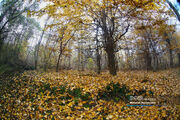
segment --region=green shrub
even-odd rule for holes
[[[59,87],[52,87],[51,90],[50,96],[51,94],[56,95],[57,89]]]
[[[91,99],[88,97],[90,97],[90,93],[88,93],[90,92],[86,93],[83,95],[81,95],[81,99],[84,101]]]
[[[0,75],[4,73],[10,72],[16,69],[16,68],[11,67],[10,65],[4,64],[5,65],[0,65]]]
[[[120,100],[128,100],[128,94],[130,93],[130,89],[129,91],[128,88],[124,85],[120,86],[120,84],[118,83],[111,83],[107,85],[104,90],[99,92],[98,94],[98,98],[101,99],[109,100],[113,99],[116,103],[117,102]]]
[[[52,91],[51,90],[49,82],[48,84],[44,83],[41,87],[40,85],[39,93],[40,92],[44,93],[46,90]]]
[[[62,85],[59,87],[58,93],[63,94],[65,93],[66,89],[66,87]]]
[[[71,95],[75,97],[76,98],[80,98],[82,94],[82,92],[80,88],[75,88],[72,90],[69,88],[67,92]]]

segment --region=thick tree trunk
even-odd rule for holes
[[[101,12],[101,16],[102,14],[100,21],[97,21],[102,25],[100,25],[102,29],[104,41],[104,43],[103,41],[104,47],[108,57],[108,67],[110,74],[115,75],[117,74],[117,66],[118,66],[115,55],[116,46],[116,42],[122,38],[128,31],[130,25],[128,23],[128,25],[125,30],[121,35],[117,35],[115,38],[116,26],[116,24],[114,16],[112,17],[107,17],[109,16],[109,12],[111,11],[104,9]],[[104,4],[108,4],[104,1],[103,2]]]
[[[111,75],[117,75],[117,71],[116,62],[115,56],[114,47],[108,47],[110,48],[106,50],[108,58],[108,68]]]
[[[107,54],[108,60],[108,69],[111,75],[117,75],[117,69],[116,65],[119,65],[115,62],[118,62],[116,60],[115,53],[116,43],[115,45],[114,40],[112,36],[113,35],[108,35],[108,33],[106,33],[105,32],[104,37],[106,41],[105,46],[105,50]]]

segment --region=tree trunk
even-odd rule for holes
[[[81,54],[81,59],[82,71],[84,71],[84,59],[82,53]]]
[[[80,64],[81,66],[80,59],[80,42],[78,40],[78,71],[80,71]]]
[[[4,41],[2,37],[1,36],[2,36],[0,32],[0,52],[0,54],[3,46]]]
[[[114,49],[113,45],[109,45],[109,49],[106,49],[107,54],[108,58],[108,68],[111,75],[117,75],[117,71],[116,62]]]
[[[159,65],[157,64],[159,64],[157,55],[156,54],[155,52],[153,55],[153,64],[154,62],[153,67],[153,71],[157,71],[159,69]]]
[[[170,61],[170,66],[172,69],[173,65],[173,56],[172,51],[173,50],[169,49],[169,53],[170,57],[169,55],[170,59],[169,57]]]
[[[105,43],[104,46],[105,44],[105,50],[107,54],[108,60],[108,69],[111,75],[117,75],[117,70],[115,56],[115,50],[116,46],[113,36],[113,32],[108,32],[108,30],[106,20],[106,16],[107,15],[103,14],[102,20],[103,28],[103,33],[104,31],[103,35]],[[105,14],[105,11],[103,11],[104,12]]]
[[[58,57],[57,65],[56,65],[56,72],[58,72],[59,70],[60,59],[63,51],[63,48],[62,47],[63,45],[62,45],[62,41],[61,41],[61,43],[60,43],[60,48],[59,48],[59,56]],[[62,40],[62,39],[61,39]]]
[[[59,54],[57,63],[56,68],[56,72],[60,71],[59,70],[59,67],[61,55],[62,52],[59,53],[61,54]]]
[[[98,47],[96,53],[97,51],[97,73],[100,74],[101,70],[101,64],[100,60],[101,62],[101,57],[99,53],[99,49]]]
[[[152,68],[151,64],[152,60],[150,54],[148,52],[146,55],[146,66],[147,70],[152,70]]]
[[[71,67],[71,57],[69,55],[68,60],[68,68],[70,71]]]
[[[180,68],[180,53],[178,53],[178,62]]]
[[[173,66],[173,56],[172,52],[173,52],[171,48],[171,39],[167,38],[166,41],[168,44],[169,49],[168,47],[169,51],[169,59],[170,61],[169,60],[170,64],[169,62],[171,69]],[[165,34],[166,36],[168,35],[166,34]]]
[[[99,29],[97,25],[96,32],[96,38],[95,36],[96,42],[96,61],[97,69],[97,73],[100,74],[101,70],[101,57],[99,51],[99,46],[98,33]]]
[[[104,37],[106,41],[105,46],[105,50],[107,54],[108,60],[108,69],[111,75],[115,76],[116,74],[117,76],[117,69],[116,65],[119,65],[115,62],[118,62],[116,60],[115,53],[116,43],[115,45],[114,40],[112,36],[112,35],[109,34],[109,36],[107,32],[105,32]]]
[[[159,61],[157,56],[156,58],[156,68],[158,71],[159,67]]]

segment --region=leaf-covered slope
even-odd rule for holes
[[[134,71],[124,72],[119,72],[117,76],[111,76],[107,73],[103,73],[100,75],[85,73],[79,73],[76,71],[66,71],[58,73],[54,72],[44,73],[40,73],[33,71],[28,71],[21,74],[20,75],[1,77],[0,92],[0,118],[3,119],[11,118],[12,119],[42,119],[40,118],[49,119],[115,119],[113,120],[122,119],[140,119],[142,118],[151,120],[154,119],[178,119],[179,115],[178,106],[178,101],[172,98],[178,98],[180,91],[180,79],[178,75],[179,74],[177,69],[172,69],[174,70],[170,70],[155,72]],[[162,105],[167,104],[164,106],[128,107],[128,101],[123,98],[129,95],[140,95],[148,97],[153,97],[157,98],[157,105]],[[126,85],[126,88],[122,87]]]

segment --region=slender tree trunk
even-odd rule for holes
[[[82,67],[82,71],[84,71],[84,65],[83,56],[82,59],[81,63]]]
[[[80,42],[78,40],[78,71],[80,71],[80,64],[81,66],[80,59]]]
[[[156,66],[157,64],[156,68],[158,71],[159,67],[159,61],[157,55],[156,57]]]
[[[68,56],[68,69],[71,69],[71,58],[72,57]]]
[[[60,59],[62,54],[62,41],[61,41],[59,50],[59,54],[57,63],[56,68],[56,72],[60,71],[59,70]]]
[[[81,51],[80,49],[81,53],[81,60],[82,70],[83,72],[85,68],[83,67],[85,67],[84,64],[84,53],[83,55],[84,49],[84,45],[83,44],[84,42],[82,40],[81,47]]]
[[[173,50],[169,49],[169,53],[170,57],[169,55],[170,59],[169,57],[170,61],[170,66],[172,69],[173,65],[173,56],[172,51]]]
[[[3,45],[4,40],[3,39],[1,36],[2,36],[0,32],[0,52],[1,52]]]
[[[101,57],[99,53],[99,50],[95,51],[97,52],[97,66],[98,70],[97,68],[97,73],[100,74],[101,70]]]
[[[97,25],[96,32],[96,38],[95,36],[96,44],[96,61],[97,69],[97,73],[100,74],[101,70],[101,57],[99,51],[99,46],[98,33],[99,29]]]
[[[56,68],[56,72],[60,71],[59,70],[60,59],[62,54],[61,55],[61,51],[60,54],[59,54],[57,63]]]

